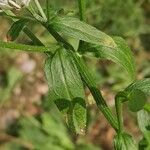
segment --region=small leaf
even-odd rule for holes
[[[146,95],[150,96],[150,78],[147,78],[142,80],[136,81],[130,85],[125,89],[126,92],[130,92],[131,90],[136,89],[143,91]]]
[[[56,17],[52,19],[50,25],[55,31],[60,32],[70,37],[87,42],[95,44],[97,44],[110,47],[116,47],[116,45],[113,39],[109,36],[103,32],[100,31],[94,27],[83,22],[76,18],[70,17]]]
[[[135,62],[133,56],[133,55],[130,49],[126,43],[125,40],[119,37],[113,37],[114,42],[116,43],[117,47],[113,48],[114,47],[109,47],[101,45],[98,45],[87,43],[82,47],[81,52],[87,54],[85,53],[90,52],[94,54],[97,58],[110,60],[122,66],[129,74],[131,79],[135,80]]]
[[[85,129],[86,121],[86,108],[84,91],[82,81],[80,77],[79,73],[75,65],[74,66],[74,61],[71,55],[68,54],[65,49],[61,48],[56,51],[56,52],[51,59],[50,57],[46,60],[45,69],[46,75],[48,82],[50,90],[49,94],[51,99],[49,100],[53,100],[56,104],[60,111],[62,112],[65,119],[69,127],[72,132],[80,133]]]
[[[132,84],[127,87],[124,91],[120,92],[120,97],[122,97],[122,102],[128,101],[128,103],[130,110],[135,112],[140,110],[142,109],[149,110],[149,104],[146,104],[147,96],[150,96],[150,79],[148,78],[146,79],[145,79],[133,82]]]
[[[7,40],[9,41],[13,41],[17,39],[20,33],[23,29],[28,21],[25,19],[21,19],[13,23],[11,27],[7,33]]]
[[[136,112],[142,109],[143,109],[144,106],[146,102],[147,98],[145,94],[145,93],[140,90],[136,89],[135,89],[133,90],[132,90],[128,96],[129,102],[128,100],[128,105],[131,111]]]
[[[143,110],[139,111],[137,114],[138,124],[140,129],[143,133],[144,137],[143,138],[139,143],[139,149],[141,150],[145,149],[143,150],[149,150],[150,148],[150,112]]]
[[[137,113],[138,124],[140,128],[140,129],[143,133],[149,129],[150,131],[150,113],[144,110],[142,110]]]
[[[121,134],[121,133],[115,137],[114,142],[114,146],[115,150],[138,150],[136,146],[135,141],[131,138],[133,137],[128,134],[124,133]]]

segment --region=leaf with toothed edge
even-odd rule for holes
[[[86,107],[84,91],[82,81],[80,77],[79,73],[75,65],[74,64],[74,60],[70,54],[66,52],[66,50],[60,47],[52,57],[47,58],[45,66],[45,71],[49,86],[50,92],[49,90],[50,100],[54,101],[58,108],[62,113],[69,128],[73,133],[77,133],[80,134],[84,131],[86,123]]]

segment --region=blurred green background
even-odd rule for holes
[[[115,134],[114,130],[110,127],[105,119],[98,111],[88,90],[85,88],[85,92],[90,105],[89,110],[90,117],[89,122],[89,126],[86,137],[82,136],[72,140],[56,107],[52,106],[47,94],[48,92],[48,88],[43,71],[43,67],[45,56],[38,53],[27,53],[1,49],[0,52],[0,150],[71,150],[75,149],[80,150],[99,150],[97,149],[111,150],[113,145],[112,140]],[[148,0],[88,0],[86,14],[88,23],[105,32],[110,35],[118,35],[124,37],[133,51],[136,61],[137,75],[137,79],[141,79],[146,77],[150,77],[150,1]],[[130,82],[124,71],[119,66],[108,61],[100,61],[87,59],[87,64],[91,67],[91,71],[94,75],[95,79],[99,85],[103,94],[107,99],[110,106],[114,109],[114,96],[117,91],[122,89],[127,86]],[[50,0],[53,10],[59,11],[63,11],[65,14],[78,16],[78,11],[77,0]],[[137,141],[141,138],[141,134],[138,128],[135,114],[130,113],[126,107],[124,109],[124,114],[125,126],[128,132],[132,133],[135,137]],[[54,40],[45,30],[38,25],[31,25],[32,30],[40,39],[48,44]],[[6,34],[12,22],[4,17],[0,17],[0,40],[6,40]],[[18,42],[30,44],[30,42],[26,36],[22,34],[19,38]],[[75,46],[77,42],[70,39]]]

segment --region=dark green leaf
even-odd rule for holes
[[[76,67],[74,64],[74,61],[71,55],[68,54],[65,49],[62,48],[57,50],[53,57],[46,60],[45,69],[46,74],[50,90],[49,94],[51,99],[49,100],[54,100],[59,109],[63,114],[66,121],[69,127],[73,132],[75,131],[80,134],[82,130],[84,130],[86,123],[86,108],[84,92],[83,85],[80,76]]]
[[[132,90],[128,96],[128,101],[129,99],[128,104],[128,105],[131,111],[136,112],[142,109],[143,109],[144,106],[146,102],[147,98],[145,94],[145,93],[140,90],[136,89]]]
[[[114,146],[115,150],[138,150],[134,141],[130,135],[125,133],[123,133],[121,134],[116,136],[114,142]]]
[[[60,32],[66,35],[77,39],[80,40],[91,43],[96,44],[97,44],[109,47],[116,47],[116,45],[114,41],[111,37],[95,28],[89,25],[84,22],[80,21],[79,19],[70,17],[54,17],[56,18],[52,19],[50,25],[55,31]]]
[[[20,33],[23,29],[28,21],[24,19],[21,19],[13,23],[11,27],[7,33],[7,40],[9,41],[13,41],[17,39]]]
[[[146,139],[144,137],[139,143],[139,150],[149,150],[150,149],[150,145]]]
[[[130,49],[126,43],[125,40],[119,37],[114,37],[113,39],[117,46],[118,47],[113,48],[104,46],[102,45],[98,45],[87,43],[84,47],[83,46],[81,51],[84,53],[88,52],[92,52],[97,58],[107,59],[112,61],[116,63],[121,65],[124,69],[126,69],[132,79],[135,79],[135,62],[133,56],[133,55]]]

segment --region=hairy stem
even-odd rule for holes
[[[55,45],[49,47],[41,46],[34,46],[22,44],[18,44],[17,42],[17,44],[12,42],[4,42],[0,41],[0,47],[6,49],[4,48],[8,49],[6,48],[17,50],[29,51],[34,52],[44,52],[42,53],[46,52],[50,52],[55,50],[59,48],[57,47],[59,46]]]
[[[98,88],[97,87],[96,83],[95,83],[93,78],[89,72],[88,69],[85,64],[83,60],[79,56],[74,53],[71,54],[73,55],[77,66],[79,71],[80,71],[81,76],[83,79],[83,80],[86,84],[90,90],[95,100],[98,107],[102,112],[113,128],[117,131],[118,129],[117,119],[114,117],[110,109],[107,105],[100,92]],[[58,42],[64,44],[64,47],[69,50],[71,51],[69,52],[75,52],[74,48],[67,42],[49,25],[47,25],[43,24],[43,25],[52,35]]]
[[[85,21],[86,20],[85,15],[86,4],[86,0],[78,0],[78,4],[79,8],[80,19],[81,21]]]
[[[109,122],[113,128],[117,131],[118,129],[118,125],[117,120],[113,115],[110,109],[107,105],[101,93],[97,87],[97,86],[92,76],[88,70],[88,69],[85,64],[83,60],[80,56],[76,55],[74,56],[76,57],[74,57],[78,68],[80,72],[82,78],[84,82],[85,82],[89,89],[92,94],[93,97],[99,109],[101,110],[105,117]]]
[[[122,133],[123,129],[123,125],[122,112],[122,103],[119,97],[115,99],[115,104],[117,117],[118,123],[118,133]]]
[[[120,92],[116,95],[115,100],[115,104],[117,117],[118,123],[118,133],[122,133],[123,131],[123,124],[122,109],[122,103],[126,101],[127,97],[126,99],[126,93],[124,92]]]

